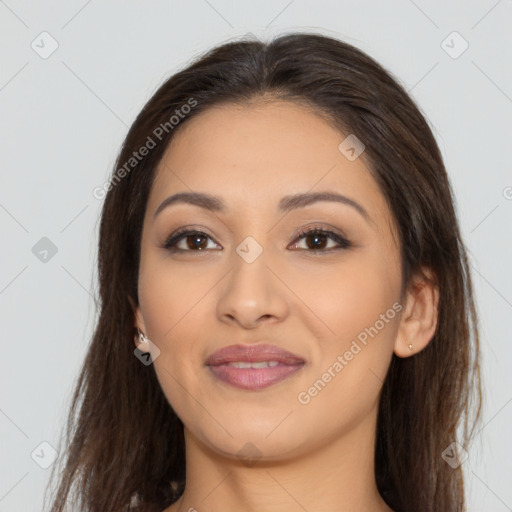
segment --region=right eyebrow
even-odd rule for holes
[[[203,193],[187,192],[183,192],[172,195],[166,198],[158,207],[155,212],[154,217],[155,217],[165,208],[178,203],[192,204],[193,205],[204,208],[210,211],[225,213],[227,208],[219,197]]]

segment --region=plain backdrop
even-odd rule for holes
[[[1,165],[0,214],[1,236],[0,299],[2,356],[0,360],[0,512],[40,512],[52,462],[52,447],[57,447],[71,392],[89,342],[95,319],[97,221],[103,202],[93,197],[93,189],[106,181],[127,130],[143,105],[165,78],[211,46],[250,32],[265,39],[294,30],[319,32],[346,40],[376,58],[407,88],[431,124],[443,154],[456,197],[459,218],[469,252],[481,322],[485,403],[483,426],[463,466],[468,480],[469,511],[503,512],[512,510],[512,370],[510,323],[512,308],[512,177],[511,168],[512,102],[512,1],[423,1],[271,0],[253,1],[211,0],[133,2],[86,0],[36,2],[8,0],[0,2],[0,115]]]

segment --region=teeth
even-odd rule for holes
[[[230,367],[231,366],[237,368],[245,368],[243,369],[252,368],[259,369],[263,368],[274,367],[278,365],[280,363],[277,361],[263,361],[261,362],[232,362],[228,363]]]
[[[249,362],[233,362],[229,363],[229,366],[232,366],[236,368],[251,368],[251,363]]]

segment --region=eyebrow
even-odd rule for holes
[[[305,207],[317,202],[326,201],[331,202],[335,202],[350,206],[356,210],[365,220],[370,221],[370,216],[364,207],[354,200],[341,194],[327,192],[303,193],[285,196],[279,201],[278,208],[279,212],[286,213],[292,210]],[[182,192],[167,197],[158,207],[155,212],[154,218],[164,209],[174,204],[189,204],[197,206],[213,212],[226,213],[228,210],[221,198],[208,194],[196,192]]]

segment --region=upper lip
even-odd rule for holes
[[[250,362],[277,361],[284,364],[293,365],[304,363],[304,359],[290,352],[276,346],[267,344],[253,345],[237,345],[227,346],[211,354],[204,363],[209,366],[216,366],[233,362]]]

